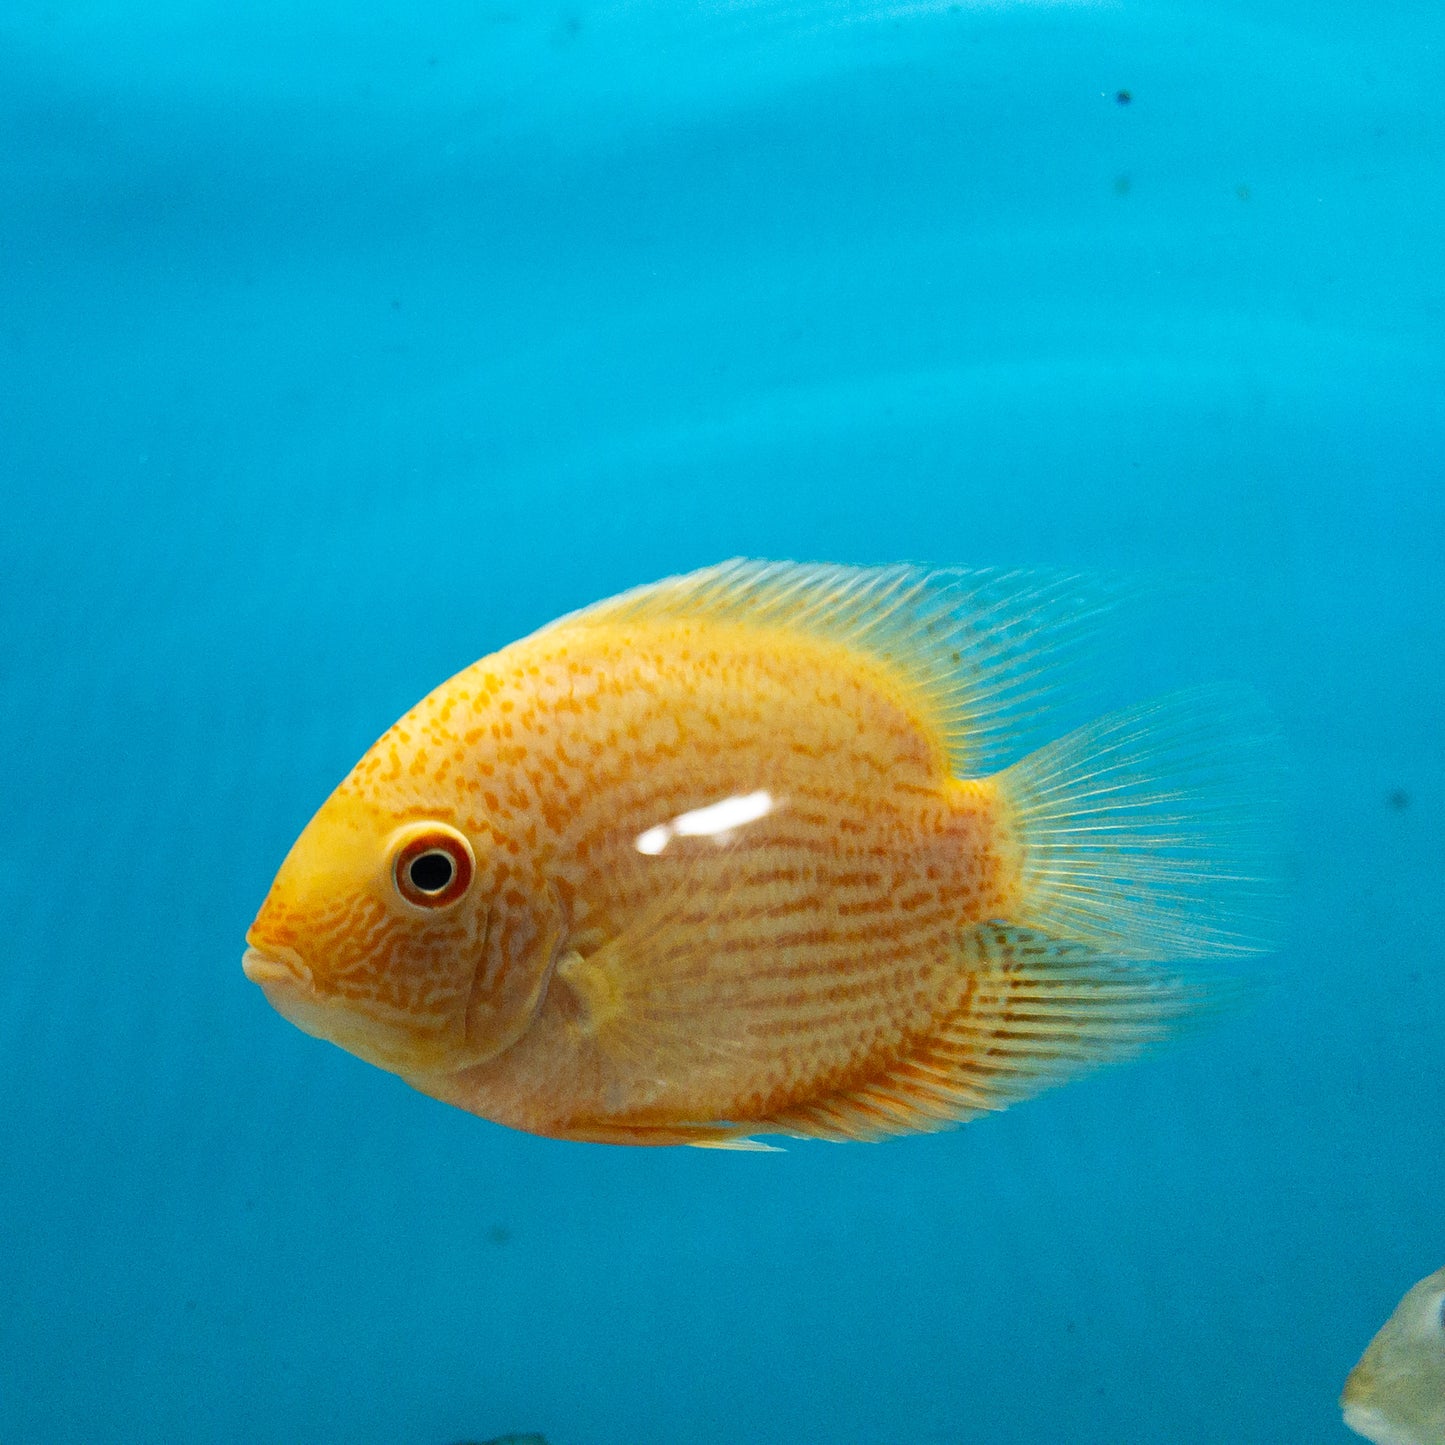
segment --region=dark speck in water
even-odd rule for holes
[[[1387,804],[1396,811],[1403,811],[1409,807],[1410,801],[1410,796],[1404,788],[1396,787],[1387,794]]]
[[[1130,91],[1126,89],[1121,89],[1116,93],[1115,98],[1117,104],[1126,106],[1130,104],[1132,100],[1132,95]]]
[[[503,1225],[497,1224],[488,1228],[486,1236],[489,1242],[495,1245],[504,1245],[510,1242],[512,1235],[510,1229]]]

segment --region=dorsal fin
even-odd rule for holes
[[[909,565],[864,569],[836,565],[736,560],[634,589],[559,620],[550,627],[578,628],[663,618],[717,619],[814,636],[853,647],[885,666],[914,700],[947,754],[955,777],[986,776],[1028,749],[1020,740],[1041,718],[1059,681],[1059,655],[1077,643],[1108,604],[1074,577],[1061,574],[988,570],[931,570]]]

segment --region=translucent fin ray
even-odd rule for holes
[[[965,986],[959,1006],[931,1037],[918,1041],[864,1084],[817,1098],[748,1125],[749,1133],[777,1133],[831,1140],[870,1140],[949,1128],[985,1112],[1000,1110],[1093,1068],[1134,1055],[1170,1034],[1184,1019],[1205,1017],[1233,998],[1229,979],[1179,976],[1155,967],[1102,957],[1082,944],[1058,941],[1028,930],[990,922],[967,930],[958,941]]]
[[[1254,696],[1239,688],[1187,690],[1096,721],[1033,753],[1002,773],[997,781],[1013,812],[1021,855],[1021,903],[1015,921],[1055,937],[1076,940],[1120,956],[1158,959],[1248,955],[1269,947],[1277,930],[1280,904],[1278,750],[1267,719]]]

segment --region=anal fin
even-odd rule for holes
[[[778,1133],[829,1140],[870,1140],[949,1128],[984,1112],[997,1111],[1096,1066],[1133,1055],[1167,1035],[1177,1022],[1219,1000],[1222,989],[1207,978],[1187,979],[1149,965],[1104,958],[1086,946],[1000,923],[983,923],[959,936],[960,988],[956,1006],[930,1035],[916,1039],[904,1051],[878,1062],[876,1072],[851,1085],[746,1124],[747,1133]]]
[[[692,1147],[741,1152],[772,1153],[786,1152],[781,1148],[750,1137],[728,1138],[692,1141]]]

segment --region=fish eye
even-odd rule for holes
[[[416,906],[433,909],[446,907],[460,899],[468,889],[474,873],[474,859],[470,845],[464,836],[455,830],[438,825],[432,825],[408,838],[395,854],[393,877],[397,890],[406,901]]]

